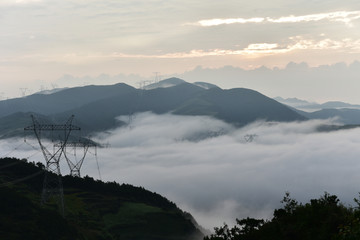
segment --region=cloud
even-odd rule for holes
[[[215,19],[201,20],[195,23],[187,24],[185,25],[196,25],[204,27],[208,27],[221,25],[226,24],[231,24],[262,23],[293,23],[310,22],[314,22],[326,20],[332,22],[341,22],[345,23],[351,27],[351,22],[360,18],[360,11],[335,11],[337,12],[322,13],[306,15],[298,16],[291,15],[289,16],[277,18],[265,17],[259,17],[246,19],[242,18]]]
[[[157,115],[150,113],[142,113],[134,116],[133,120],[129,126],[114,130],[107,134],[99,135],[100,142],[110,142],[111,148],[98,149],[98,159],[103,180],[136,185],[161,194],[175,203],[184,210],[191,212],[200,224],[210,229],[223,223],[233,224],[236,218],[254,217],[259,218],[270,218],[274,209],[281,206],[280,201],[286,191],[290,191],[291,195],[299,201],[305,202],[312,198],[317,198],[326,191],[337,195],[345,204],[350,204],[359,191],[358,185],[360,164],[358,160],[360,153],[359,129],[326,133],[318,133],[314,130],[321,124],[334,124],[328,121],[318,121],[279,123],[256,122],[239,129],[221,121],[203,116],[177,116],[169,114]],[[1,151],[9,156],[28,157],[30,161],[44,161],[38,150],[34,150],[32,146],[37,146],[35,140],[29,145],[20,140],[2,141],[0,145]],[[99,176],[95,159],[92,151],[85,160],[81,171],[82,175]],[[62,161],[61,172],[68,175],[68,166]],[[256,135],[252,142],[246,142],[245,135]],[[122,120],[128,119],[128,116],[121,116]]]
[[[355,2],[323,3],[312,3],[304,4],[300,1],[294,1],[290,6],[283,1],[275,3],[280,8],[273,8],[274,2],[253,1],[245,5],[237,1],[216,2],[205,5],[198,1],[186,1],[179,4],[175,1],[137,1],[127,2],[90,0],[92,1],[48,1],[24,0],[16,3],[16,0],[2,0],[0,4],[3,9],[1,16],[3,30],[0,34],[2,55],[0,61],[2,76],[8,83],[7,91],[13,91],[13,97],[19,85],[24,86],[30,81],[37,80],[52,81],[66,73],[74,75],[123,74],[139,74],[150,77],[153,71],[160,71],[164,74],[180,73],[201,65],[209,67],[221,67],[230,64],[245,67],[249,64],[258,65],[284,66],[292,60],[302,61],[311,60],[310,65],[329,64],[338,61],[352,61],[358,58],[358,52],[351,47],[359,38],[357,31],[352,31],[343,26],[342,22],[357,25],[358,9]],[[343,45],[343,39],[350,39],[346,48],[321,48],[325,51],[306,51],[315,49],[304,42],[297,44],[288,37],[300,35],[312,44],[322,43],[318,36],[319,32],[327,34],[325,38]],[[197,20],[205,20],[202,24],[221,26],[210,28],[184,26],[183,23],[190,22],[198,24]],[[306,24],[289,24],[273,23],[268,21],[299,21]],[[354,11],[333,11],[328,9],[354,9]],[[302,14],[310,9],[316,14]],[[255,44],[262,45],[264,49],[254,48]],[[316,18],[319,25],[313,24]],[[294,16],[287,16],[290,11]],[[12,6],[7,8],[3,4]]]
[[[194,116],[190,117],[186,116],[180,116],[168,114],[162,115],[156,115],[149,113],[142,113],[134,116],[130,124],[129,128],[119,128],[119,135],[116,134],[106,137],[108,141],[113,142],[112,146],[121,147],[127,147],[136,145],[143,146],[158,146],[162,144],[168,144],[171,142],[175,144],[188,140],[191,141],[196,141],[201,140],[207,137],[218,136],[225,134],[233,130],[233,127],[221,121],[205,116]],[[122,116],[118,119],[125,122],[128,122],[129,116]]]
[[[252,18],[248,19],[240,18],[232,18],[228,19],[218,19],[202,20],[197,23],[201,26],[216,26],[226,24],[230,24],[239,23],[243,24],[248,23],[260,23],[264,21],[266,19],[264,18]]]
[[[341,50],[350,53],[358,53],[360,48],[360,40],[356,40],[348,38],[337,40],[326,38],[320,40],[314,39],[307,39],[301,36],[289,37],[289,44],[267,43],[251,43],[246,47],[242,49],[209,49],[211,50],[196,49],[186,52],[167,53],[159,55],[128,54],[116,52],[108,56],[110,58],[140,58],[147,59],[151,58],[164,59],[171,59],[194,58],[217,56],[224,56],[239,55],[251,57],[260,57],[270,55],[284,54],[298,50]]]
[[[274,209],[279,206],[285,191],[289,191],[300,201],[307,201],[311,198],[317,198],[325,191],[336,194],[347,203],[351,203],[353,197],[357,197],[360,165],[356,159],[360,152],[358,146],[360,142],[357,136],[360,130],[356,129],[352,130],[328,133],[316,133],[316,127],[329,121],[318,121],[283,123],[273,123],[257,122],[240,129],[235,128],[221,121],[205,117],[144,114],[137,114],[130,127],[117,129],[107,136],[102,135],[102,141],[109,141],[112,148],[99,150],[102,175],[107,180],[114,180],[142,186],[166,196],[185,210],[190,211],[202,225],[208,228],[219,225],[225,221],[232,224],[236,218],[251,217],[269,218]],[[253,142],[246,142],[245,135],[256,135]],[[86,170],[96,176],[95,168]]]
[[[274,67],[270,68],[259,65],[251,66],[251,64],[248,69],[230,66],[218,68],[207,68],[199,66],[190,71],[175,76],[186,80],[190,82],[203,81],[215,84],[222,88],[227,88],[242,87],[256,90],[268,96],[274,97],[279,96],[290,98],[294,97],[322,103],[328,101],[334,101],[339,100],[352,103],[360,103],[360,98],[358,98],[357,89],[349,86],[356,86],[360,72],[360,63],[357,61],[347,63],[343,62],[339,62],[335,64],[329,65],[312,66],[306,62],[299,61],[296,63],[289,63],[283,68]],[[319,94],[320,90],[326,88],[326,90]],[[312,60],[307,57],[310,62]]]
[[[3,5],[25,5],[29,4],[38,3],[42,2],[44,0],[1,0],[0,2],[0,6]]]

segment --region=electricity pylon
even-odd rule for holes
[[[160,72],[154,72],[155,76],[154,83],[158,83],[161,79],[161,78],[160,74],[159,76]]]
[[[69,137],[72,130],[80,130],[80,128],[71,124],[74,118],[74,115],[71,116],[65,124],[40,124],[32,114],[31,116],[33,124],[29,126],[24,128],[25,131],[34,131],[34,132],[39,144],[46,162],[46,169],[41,198],[41,203],[44,204],[48,202],[50,198],[54,198],[57,202],[59,206],[61,214],[64,215],[64,203],[63,188],[61,179],[61,175],[59,162],[61,157],[64,152],[64,149]],[[56,147],[54,146],[53,154],[43,145],[41,137],[41,131],[55,132],[53,131],[63,131],[64,135],[63,139],[60,139],[60,144]]]
[[[95,147],[96,149],[97,145],[96,144],[90,141],[85,141],[87,142],[67,142],[64,147],[64,155],[70,169],[70,175],[73,176],[77,177],[81,177],[80,172],[81,168],[85,158],[88,151],[89,147]],[[83,148],[83,153],[78,160],[76,153],[76,148]],[[70,157],[68,153],[67,148],[73,148],[74,158]],[[56,147],[62,147],[60,146],[61,142],[60,144],[55,144]]]
[[[255,134],[248,134],[244,136],[245,141],[248,143],[252,142],[259,136]]]
[[[21,97],[25,97],[27,92],[28,88],[19,88],[21,92]]]

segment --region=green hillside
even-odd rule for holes
[[[44,206],[40,206],[40,198],[44,174],[43,166],[40,164],[28,163],[24,160],[6,158],[0,160],[0,202],[1,206],[0,217],[0,239],[108,239],[144,239],[163,240],[201,239],[203,235],[191,215],[180,210],[176,205],[160,195],[141,188],[125,184],[120,185],[114,182],[104,182],[87,177],[83,178],[77,178],[69,176],[62,177],[64,189],[65,217],[63,218],[59,213],[57,205],[51,201]]]

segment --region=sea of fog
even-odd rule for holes
[[[322,124],[334,124],[330,120],[283,123],[256,122],[241,128],[236,128],[222,121],[204,116],[180,116],[168,114],[160,115],[149,113],[142,113],[133,116],[132,120],[127,126],[97,135],[95,140],[109,143],[111,147],[98,149],[97,156],[102,180],[142,186],[151,191],[159,193],[175,203],[182,209],[192,214],[199,224],[209,229],[224,223],[234,224],[236,218],[252,217],[257,218],[271,218],[274,209],[282,206],[281,201],[286,191],[290,192],[291,196],[301,202],[306,202],[313,198],[318,198],[326,192],[337,195],[344,204],[353,204],[353,198],[357,197],[360,190],[360,129],[345,130],[323,133],[316,132],[316,128]],[[29,157],[29,161],[44,161],[42,155],[38,149],[35,140],[29,140],[25,145],[22,139],[13,139],[0,142],[0,150],[4,156]],[[100,178],[94,153],[91,148],[83,165],[81,173],[96,178]],[[61,164],[62,174],[69,174],[69,169],[64,160]],[[129,117],[119,117],[121,121]],[[81,158],[81,151],[76,155]]]

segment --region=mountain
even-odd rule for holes
[[[351,104],[338,101],[328,101],[330,102],[326,102],[320,105],[322,109],[329,108],[353,108],[351,107],[356,108],[360,108],[360,105],[355,105]]]
[[[149,84],[144,86],[144,89],[149,90],[157,88],[165,88],[177,86],[177,85],[185,83],[185,81],[181,79],[173,77],[173,78],[166,79],[158,82],[152,83]],[[202,88],[206,89],[215,88],[219,88],[216,85],[204,82],[194,82],[193,84]],[[146,82],[145,83],[146,85]]]
[[[47,90],[42,90],[38,92],[35,93],[37,94],[45,94],[43,95],[52,94],[66,89],[68,88],[53,88],[55,89]]]
[[[195,221],[190,214],[182,211],[173,203],[156,193],[151,192],[141,187],[137,187],[126,184],[121,185],[114,182],[104,182],[87,177],[81,178],[68,176],[62,177],[64,192],[65,213],[64,217],[60,215],[55,201],[50,201],[42,207],[40,203],[40,197],[44,176],[43,164],[39,163],[29,163],[24,160],[6,158],[0,160],[0,203],[1,207],[0,216],[0,239],[67,239],[71,240],[82,239],[93,240],[102,239],[110,240],[114,239],[137,240],[145,239],[152,240],[193,240],[202,239],[203,235]]]
[[[336,118],[340,123],[345,124],[349,124],[353,125],[356,124],[360,124],[360,110],[356,109],[353,109],[344,108],[340,109],[323,109],[318,111],[312,112],[308,112],[297,110],[296,111],[300,114],[309,119],[327,119]]]
[[[56,119],[66,119],[66,117],[72,114],[76,114],[76,120],[80,122],[85,131],[104,131],[121,125],[126,123],[120,122],[115,118],[121,115],[131,115],[138,112],[142,112],[151,111],[158,114],[166,113],[171,111],[188,99],[191,98],[204,89],[185,82],[177,86],[166,88],[159,88],[148,90],[138,90],[129,92],[126,94],[121,94],[84,105],[65,112],[54,115]]]
[[[218,88],[219,88],[219,87],[213,84],[208,83],[204,82],[194,82],[193,84],[197,86],[201,87],[205,89]]]
[[[89,86],[65,89],[51,94],[35,94],[27,97],[0,101],[0,122],[9,123],[6,128],[0,129],[0,134],[3,138],[14,134],[16,129],[22,129],[26,113],[31,112],[45,116],[55,123],[63,123],[72,115],[76,115],[75,124],[81,127],[84,134],[107,130],[126,124],[116,119],[121,115],[128,115],[130,120],[133,114],[141,112],[150,111],[158,114],[169,113],[184,115],[207,115],[223,120],[238,126],[242,126],[256,120],[283,121],[305,120],[305,117],[295,112],[286,106],[255,91],[243,88],[224,90],[214,85],[201,82],[191,84],[176,78],[170,78],[157,83],[149,89],[143,88],[137,89],[123,83],[107,86]]]
[[[50,94],[35,94],[25,97],[5,100],[0,102],[0,117],[6,116],[18,112],[34,112],[45,115],[55,114],[76,108],[92,102],[94,102],[114,96],[136,91],[136,89],[128,85],[121,83],[118,84],[105,86],[96,86],[92,85],[90,86],[70,88]]]
[[[307,101],[295,98],[289,98],[285,99],[280,97],[276,97],[275,100],[286,105],[290,107],[299,114],[309,119],[337,119],[338,122],[347,125],[360,125],[360,105],[351,104],[338,101],[332,101],[326,102],[322,104],[315,103],[311,103]],[[337,128],[335,125],[333,128]]]
[[[212,88],[206,91],[203,91],[193,98],[188,100],[174,111],[175,114],[186,115],[209,115],[226,121],[241,126],[257,120],[278,121],[284,121],[305,120],[305,118],[291,110],[287,107],[253,90],[242,88],[240,88],[225,90],[218,88]]]
[[[285,99],[280,97],[275,97],[274,99],[279,102],[297,109],[304,111],[315,111],[332,108],[333,109],[339,109],[346,108],[359,109],[360,111],[360,105],[352,104],[339,101],[329,101],[322,104],[307,101],[295,98],[289,98]]]
[[[144,86],[144,89],[149,90],[159,88],[164,88],[173,87],[183,83],[185,83],[185,81],[181,79],[177,78],[168,78],[170,79],[163,80],[158,82],[152,83],[149,84]],[[146,82],[145,83],[146,85]]]
[[[311,103],[307,101],[296,98],[287,98],[285,99],[281,97],[275,97],[274,100],[275,100],[286,105],[288,105],[292,107],[299,107],[311,105],[315,104],[317,103]]]
[[[32,125],[32,121],[31,116],[33,114],[35,115],[37,119],[43,123],[51,123],[51,120],[47,117],[46,116],[33,113],[29,112],[25,113],[21,112],[17,112],[4,117],[0,118],[0,133],[2,134],[1,138],[9,138],[17,136],[23,136],[24,134],[24,127]]]
[[[287,107],[255,91],[247,89],[243,89],[223,90],[217,87],[208,89],[184,82],[175,86],[166,88],[157,88],[149,90],[142,90],[132,91],[127,94],[118,95],[87,104],[77,108],[55,115],[55,118],[60,118],[64,119],[71,114],[75,114],[77,121],[81,122],[84,128],[99,131],[104,130],[124,124],[116,120],[116,117],[122,115],[131,115],[135,113],[149,111],[159,114],[171,112],[171,113],[181,115],[206,115],[215,117],[237,125],[244,125],[256,120],[261,119],[272,121],[286,121],[303,120],[306,118],[291,110]]]

